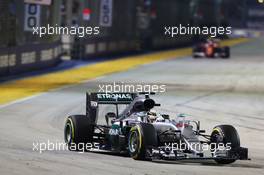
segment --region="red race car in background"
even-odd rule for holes
[[[228,47],[221,47],[220,42],[220,40],[216,39],[208,39],[204,42],[202,42],[198,44],[193,47],[193,58],[200,58],[204,57],[211,58],[218,58],[216,57],[225,58],[229,58],[230,56],[230,48]]]

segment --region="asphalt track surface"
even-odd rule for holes
[[[80,84],[52,91],[12,104],[0,108],[0,174],[6,175],[13,174],[33,175],[38,174],[108,174],[172,174],[177,175],[186,174],[190,175],[229,174],[238,175],[255,174],[263,174],[264,168],[264,106],[264,53],[263,49],[264,41],[260,39],[253,42],[234,47],[232,51],[232,58],[228,60],[222,59],[193,59],[189,57],[179,58],[141,66],[128,71],[113,74]],[[249,155],[252,161],[238,161],[233,164],[221,166],[216,164],[212,161],[198,162],[168,162],[158,161],[152,162],[136,161],[128,157],[115,155],[92,153],[78,153],[65,150],[45,151],[41,153],[33,148],[33,143],[42,142],[63,142],[63,128],[66,115],[85,113],[85,94],[86,90],[97,91],[99,84],[110,84],[114,82],[125,82],[129,84],[165,84],[167,88],[166,93],[158,94],[154,99],[163,105],[155,110],[171,114],[171,118],[180,113],[185,113],[193,115],[189,118],[201,121],[201,127],[210,132],[213,126],[220,124],[232,124],[237,128],[241,139],[241,145],[249,148]]]

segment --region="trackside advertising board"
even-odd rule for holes
[[[25,9],[24,26],[24,31],[33,31],[33,27],[37,27],[40,26],[40,9],[41,11],[40,5],[34,4],[25,4]]]
[[[24,0],[25,3],[33,4],[46,5],[51,5],[52,1],[53,0]]]
[[[107,27],[111,27],[112,25],[112,19],[113,5],[113,1],[111,0],[101,0],[100,7],[100,26]]]

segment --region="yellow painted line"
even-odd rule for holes
[[[221,44],[225,46],[232,46],[242,43],[247,42],[251,39],[245,38],[241,38],[237,39],[234,39],[222,41]]]
[[[140,65],[151,63],[163,60],[186,56],[191,54],[191,48],[186,48],[182,49],[178,49],[169,51],[165,51],[137,56],[130,56],[114,60],[107,61],[85,66],[73,69],[52,73],[47,74],[23,79],[0,84],[0,105],[4,104],[23,98],[31,96],[67,85],[71,85],[79,83],[83,81],[92,79],[101,76],[117,72],[126,71],[129,69],[136,67]],[[227,41],[223,44],[232,45],[248,41],[245,39],[236,39]]]

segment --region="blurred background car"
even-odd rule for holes
[[[215,58],[219,57],[222,58],[229,58],[230,56],[230,47],[227,46],[221,47],[220,42],[220,40],[210,38],[212,39],[207,39],[206,41],[196,44],[193,48],[193,58],[202,58],[200,57]]]

